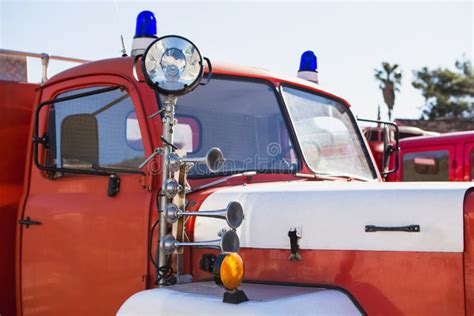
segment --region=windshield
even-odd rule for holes
[[[282,87],[282,93],[304,157],[309,167],[317,174],[350,176],[370,180],[376,178],[376,174],[362,140],[360,132],[356,125],[348,107],[336,101],[319,95],[288,87]]]
[[[261,81],[215,77],[206,85],[201,87],[186,95],[179,97],[176,108],[177,123],[174,134],[174,142],[178,148],[184,150],[189,158],[204,157],[210,148],[217,147],[221,149],[226,159],[223,169],[217,173],[211,173],[204,165],[196,165],[189,173],[190,178],[232,174],[247,171],[282,173],[295,173],[299,168],[299,163],[291,142],[286,124],[281,112],[275,88],[268,83]]]

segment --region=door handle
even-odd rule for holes
[[[20,220],[19,219],[19,224],[27,226],[24,228],[29,228],[30,225],[41,225],[41,222],[33,220],[32,221],[28,215],[27,217]]]
[[[418,225],[397,226],[390,226],[388,227],[384,226],[366,225],[365,228],[365,232],[377,232],[381,231],[396,232],[420,232],[420,226]]]

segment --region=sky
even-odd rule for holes
[[[120,34],[124,36],[128,51],[135,31],[135,16],[142,10],[152,10],[158,19],[158,36],[173,34],[185,36],[195,43],[204,55],[214,60],[264,68],[294,78],[298,69],[301,53],[312,49],[318,57],[319,74],[321,86],[348,100],[352,105],[353,112],[361,117],[376,118],[377,106],[381,106],[383,120],[387,113],[381,92],[374,78],[374,69],[384,61],[399,64],[403,72],[401,91],[397,94],[393,118],[419,118],[424,100],[420,92],[411,86],[414,69],[441,67],[454,68],[455,59],[466,58],[474,60],[474,1],[421,1],[417,2],[359,1],[304,2],[290,1],[118,1],[24,1],[0,0],[0,48],[95,60],[121,56]],[[34,81],[40,78],[39,61],[29,61],[29,74]],[[51,61],[51,74],[72,65]]]

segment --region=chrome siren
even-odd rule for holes
[[[179,248],[184,246],[188,246],[202,248],[218,249],[224,252],[237,252],[240,247],[240,242],[237,233],[233,230],[225,230],[222,234],[220,239],[212,240],[208,241],[194,242],[180,242],[176,240],[173,236],[169,234],[163,237],[160,242],[160,246],[166,255],[170,255]]]
[[[168,167],[171,172],[177,172],[183,164],[190,164],[194,165],[199,164],[205,164],[211,172],[216,172],[220,170],[224,165],[225,159],[220,149],[215,147],[210,149],[207,153],[205,157],[195,158],[186,158],[180,157],[177,153],[173,152],[168,155]]]
[[[167,222],[171,224],[177,221],[180,217],[185,216],[198,216],[209,217],[214,218],[225,219],[229,227],[234,229],[238,228],[241,224],[244,218],[244,214],[243,209],[240,203],[235,201],[231,201],[225,209],[208,211],[188,212],[181,210],[173,203],[169,204],[165,210],[165,217]]]

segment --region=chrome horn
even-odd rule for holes
[[[233,201],[229,203],[225,209],[209,211],[190,212],[186,212],[178,208],[175,203],[170,203],[165,210],[165,217],[167,222],[171,224],[177,221],[179,217],[186,216],[198,216],[209,217],[214,218],[225,219],[229,227],[234,229],[238,228],[241,224],[244,218],[243,208],[239,202]]]
[[[177,172],[183,164],[193,164],[191,165],[200,164],[205,164],[211,172],[217,172],[223,167],[225,160],[221,150],[219,148],[213,147],[207,153],[205,157],[195,158],[185,158],[179,157],[179,155],[173,152],[168,155],[168,164],[170,172]]]
[[[180,242],[176,240],[173,236],[169,234],[163,237],[160,242],[160,245],[166,255],[169,255],[179,248],[184,246],[188,246],[202,248],[218,249],[224,252],[237,252],[240,247],[240,242],[237,233],[233,230],[227,230],[222,233],[221,238],[216,240],[196,242]]]

